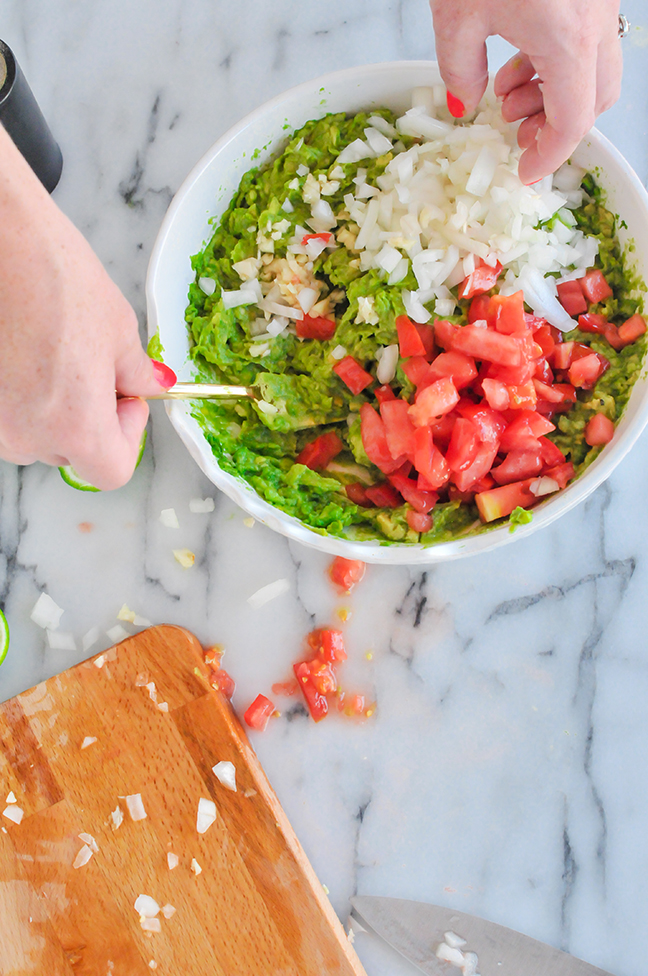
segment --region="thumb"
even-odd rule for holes
[[[116,392],[123,397],[144,397],[157,394],[175,384],[177,380],[175,372],[164,364],[151,359],[145,352],[140,343],[137,335],[132,340],[125,343],[117,352],[115,363],[115,382]]]
[[[488,27],[478,10],[464,10],[462,1],[450,3],[445,0],[431,0],[437,60],[442,78],[448,90],[448,106],[453,117],[461,117],[472,113],[483,95],[488,82],[488,69],[486,43]]]

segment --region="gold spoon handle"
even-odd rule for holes
[[[214,400],[238,398],[247,398],[258,399],[251,387],[217,384],[179,382],[165,392],[145,397],[150,400],[179,399],[201,399]]]

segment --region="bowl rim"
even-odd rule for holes
[[[420,565],[442,562],[490,551],[517,539],[524,538],[556,521],[590,495],[612,472],[634,445],[648,422],[648,392],[632,418],[625,424],[627,408],[617,427],[622,427],[622,436],[611,443],[576,481],[535,508],[532,522],[516,527],[515,534],[507,522],[479,534],[432,544],[348,540],[319,532],[263,500],[249,484],[221,469],[197,421],[191,416],[189,404],[176,401],[164,404],[171,422],[191,455],[208,478],[254,518],[287,537],[324,552],[381,564]],[[146,284],[149,337],[157,333],[159,321],[156,286],[161,260],[187,196],[224,151],[249,128],[271,111],[305,96],[320,94],[319,89],[333,82],[338,83],[378,74],[429,71],[438,74],[437,61],[418,60],[379,62],[329,72],[285,90],[257,107],[224,132],[193,166],[177,190],[161,224],[149,261]],[[602,149],[624,171],[624,179],[643,200],[648,214],[648,193],[635,172],[616,147],[597,128],[592,128],[580,144]],[[211,215],[218,214],[220,202],[216,200]],[[265,154],[268,159],[276,152],[276,147]],[[646,364],[644,360],[640,377],[645,376]]]

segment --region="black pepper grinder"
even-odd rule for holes
[[[51,193],[59,182],[63,163],[61,151],[50,130],[40,110],[32,92],[10,48],[0,39],[0,122],[44,186]]]

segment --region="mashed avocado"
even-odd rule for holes
[[[192,342],[191,355],[204,381],[262,386],[265,399],[281,407],[275,413],[262,413],[253,401],[201,403],[193,408],[222,470],[245,480],[265,500],[319,532],[352,539],[432,544],[484,529],[474,504],[443,499],[435,507],[433,528],[420,536],[407,525],[407,504],[395,509],[365,508],[351,502],[344,489],[345,484],[382,482],[385,476],[368,460],[362,443],[358,410],[363,402],[376,403],[371,387],[355,397],[333,370],[343,351],[375,375],[377,349],[398,342],[395,318],[405,313],[403,291],[418,288],[412,269],[396,284],[389,285],[385,271],[362,269],[358,252],[353,249],[359,229],[345,209],[345,195],[355,191],[354,178],[373,185],[393,157],[393,153],[340,165],[336,160],[342,149],[363,136],[370,114],[362,112],[352,118],[340,113],[309,122],[293,134],[283,152],[268,164],[248,172],[206,247],[191,259],[197,278],[190,288],[186,318]],[[579,391],[575,408],[553,419],[558,429],[550,436],[574,464],[578,475],[601,450],[587,447],[582,432],[593,410],[604,410],[615,422],[619,419],[644,359],[646,336],[616,353],[602,337],[575,330],[564,338],[578,340],[604,355],[612,364],[592,391]],[[257,306],[224,307],[223,294],[244,288],[246,261],[256,268],[260,282],[300,280],[302,285],[317,283],[318,301],[311,313],[335,318],[337,326],[332,339],[298,339],[291,325],[267,343],[256,338],[264,329]],[[585,204],[573,212],[582,230],[600,239],[598,264],[614,291],[614,297],[592,311],[604,312],[612,322],[623,322],[639,308],[615,233],[615,218],[605,207],[592,176],[584,180]],[[305,200],[314,184],[337,218],[335,250],[325,250],[311,261],[286,250],[297,226],[308,226],[312,206]],[[319,472],[294,462],[304,446],[326,431],[336,431],[346,448],[325,471]],[[409,397],[415,389],[402,370],[402,362],[391,385],[398,396]],[[316,420],[349,417],[349,421],[293,429],[298,417]],[[466,324],[468,302],[456,301],[460,314],[438,316],[455,323]],[[217,283],[214,292],[208,296],[198,282],[206,277]],[[402,134],[394,150],[408,149],[415,140]],[[393,125],[394,117],[388,110],[372,113]],[[434,315],[435,298],[424,306]]]

